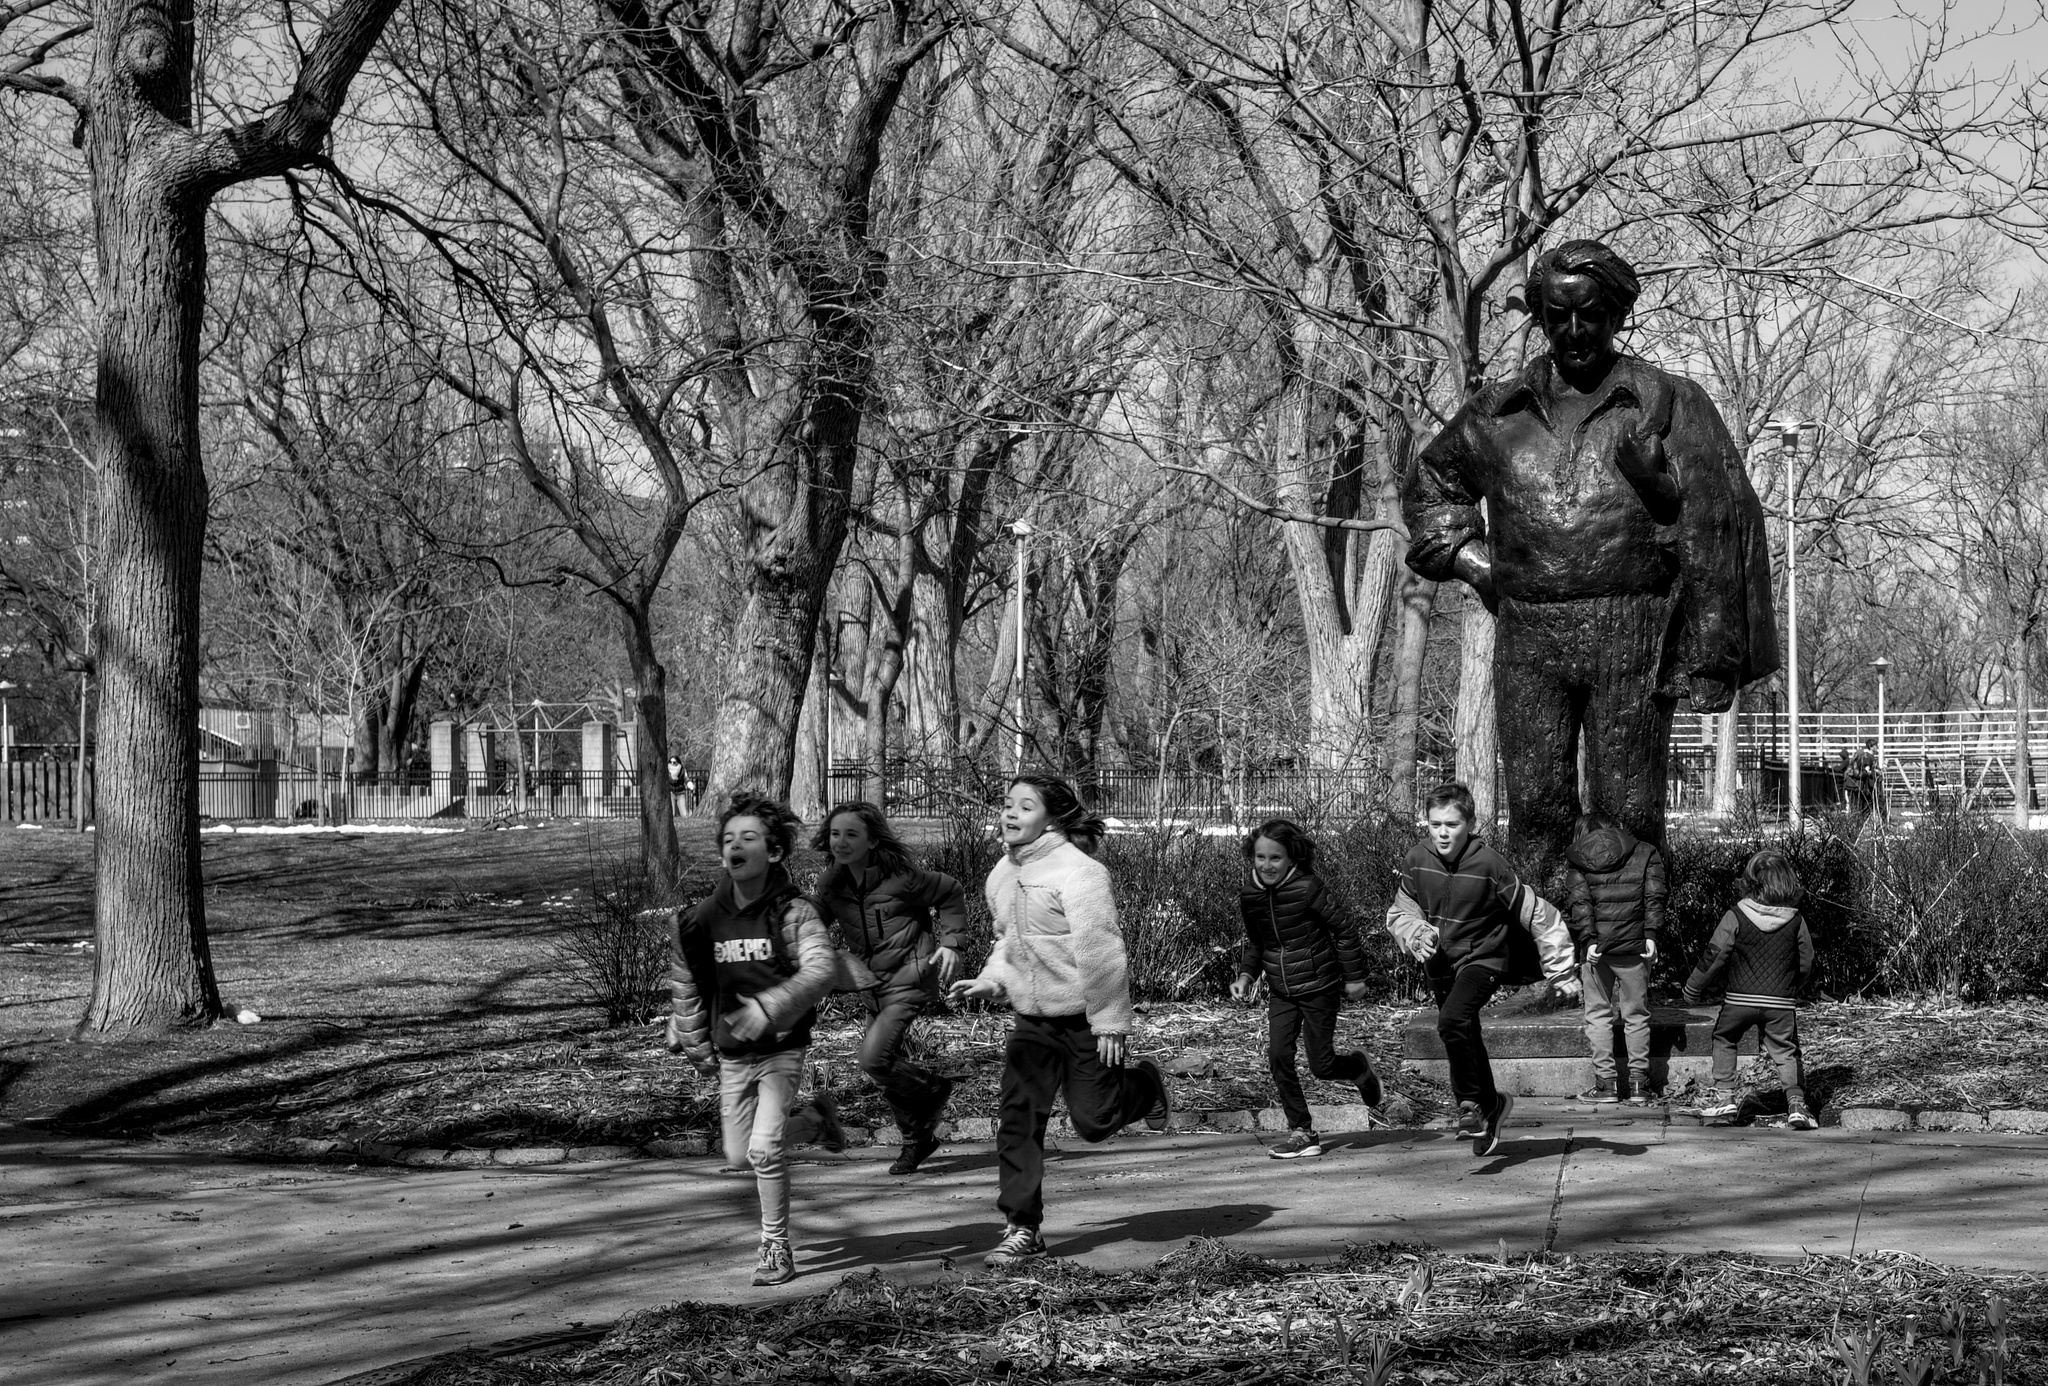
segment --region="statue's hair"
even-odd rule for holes
[[[1566,242],[1542,254],[1533,264],[1527,281],[1526,296],[1530,313],[1541,321],[1548,282],[1557,276],[1574,275],[1591,279],[1601,288],[1604,299],[1616,310],[1618,318],[1626,318],[1640,295],[1641,285],[1638,274],[1630,264],[1603,242],[1583,238]]]

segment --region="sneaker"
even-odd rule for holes
[[[1155,1085],[1158,1096],[1156,1102],[1144,1115],[1143,1119],[1148,1128],[1154,1131],[1163,1131],[1167,1129],[1171,1114],[1171,1098],[1166,1079],[1156,1063],[1149,1059],[1139,1059],[1131,1066],[1150,1075]]]
[[[1784,1124],[1790,1129],[1803,1131],[1817,1129],[1819,1124],[1813,1113],[1802,1103],[1796,1103],[1791,1106]]]
[[[1598,1078],[1591,1087],[1577,1094],[1575,1100],[1580,1102],[1601,1105],[1611,1105],[1619,1103],[1620,1099],[1615,1080],[1611,1078]]]
[[[760,1244],[758,1259],[750,1282],[755,1286],[769,1286],[783,1284],[794,1278],[796,1274],[791,1247],[786,1237],[776,1238],[764,1238]]]
[[[1280,1140],[1268,1149],[1269,1157],[1279,1159],[1292,1159],[1322,1155],[1323,1148],[1314,1130],[1291,1130]]]
[[[1456,1130],[1456,1139],[1475,1139],[1484,1132],[1486,1124],[1484,1115],[1476,1102],[1464,1101],[1459,1103],[1459,1114]]]
[[[1381,1106],[1384,1095],[1381,1081],[1362,1052],[1359,1056],[1365,1065],[1364,1070],[1356,1082],[1361,1099],[1368,1108],[1376,1109]]]
[[[844,1150],[847,1142],[846,1133],[839,1119],[839,1107],[836,1097],[828,1091],[819,1091],[813,1096],[812,1103],[818,1124],[815,1143],[828,1151],[836,1153]]]
[[[1735,1090],[1716,1087],[1705,1091],[1698,1109],[1698,1115],[1703,1118],[1713,1119],[1728,1118],[1738,1115],[1741,1109],[1739,1097]]]
[[[1627,1095],[1622,1099],[1626,1104],[1635,1107],[1648,1106],[1655,1096],[1654,1087],[1647,1072],[1633,1071],[1629,1074]]]
[[[1474,1137],[1473,1155],[1483,1157],[1494,1153],[1502,1144],[1502,1134],[1515,1102],[1514,1095],[1503,1092],[1498,1094],[1493,1107],[1486,1119],[1481,1133]]]
[[[1048,1253],[1037,1228],[1013,1224],[1008,1224],[1001,1242],[985,1257],[985,1264],[992,1269],[1010,1268],[1027,1261],[1043,1257]]]
[[[899,1149],[899,1153],[887,1169],[890,1175],[907,1175],[916,1171],[924,1161],[939,1149],[941,1143],[935,1136],[925,1135],[906,1140]]]

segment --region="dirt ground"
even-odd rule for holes
[[[716,1093],[658,1045],[654,1025],[606,1028],[601,1013],[579,996],[556,949],[569,917],[633,852],[632,824],[557,824],[524,829],[423,834],[207,834],[209,935],[225,1000],[263,1019],[133,1043],[69,1040],[91,985],[90,835],[6,829],[0,840],[0,1116],[107,1134],[173,1134],[262,1150],[290,1137],[354,1136],[410,1144],[628,1144],[712,1126]],[[1992,1105],[2048,1105],[2048,1023],[2037,1006],[1967,1009],[1885,1002],[1817,1006],[1801,1018],[1809,1066],[1833,1106],[1885,1103],[1982,1109]],[[1272,1104],[1262,1053],[1264,1016],[1221,1000],[1147,1010],[1139,1051],[1209,1060],[1176,1082],[1182,1107],[1224,1109]],[[1004,1021],[999,1014],[922,1020],[913,1038],[927,1061],[960,1080],[954,1115],[992,1114]],[[841,1094],[851,1120],[882,1125],[887,1113],[853,1063],[861,1012],[852,997],[828,1003],[812,1055],[813,1078]],[[1339,1038],[1394,1063],[1400,1005],[1347,1010]],[[685,826],[686,853],[714,870],[708,824]],[[1312,1103],[1357,1102],[1351,1087],[1309,1082]]]

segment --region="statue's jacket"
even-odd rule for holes
[[[1512,606],[1636,595],[1670,600],[1671,615],[1657,687],[1675,695],[1688,674],[1738,688],[1775,670],[1778,658],[1763,513],[1738,451],[1711,399],[1699,385],[1631,356],[1619,356],[1574,428],[1553,421],[1553,361],[1546,353],[1515,378],[1489,385],[1473,396],[1416,459],[1404,484],[1403,513],[1411,536],[1407,564],[1425,578],[1450,580],[1457,551],[1473,539],[1487,544],[1495,595]],[[1624,449],[1635,464],[1636,482],[1622,468]]]

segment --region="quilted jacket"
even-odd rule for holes
[[[966,926],[965,895],[959,882],[949,875],[916,867],[884,877],[870,871],[861,880],[835,866],[821,877],[816,895],[849,951],[859,957],[886,986],[916,979],[918,966],[939,947],[962,948]]]
[[[1654,845],[1636,840],[1618,821],[1596,814],[1588,831],[1576,838],[1568,850],[1566,883],[1569,927],[1581,954],[1595,943],[1608,958],[1641,955],[1645,939],[1654,939],[1664,924],[1667,891],[1663,855]]]
[[[985,894],[994,919],[995,942],[980,977],[1001,983],[1012,1006],[1021,1014],[1044,1017],[1084,1014],[1094,1034],[1126,1034],[1136,1019],[1129,994],[1127,957],[1107,868],[1059,833],[1049,830],[1033,842],[1007,851],[986,879]]]
[[[1276,885],[1266,886],[1253,875],[1241,894],[1240,907],[1247,937],[1238,954],[1238,972],[1255,976],[1263,973],[1273,994],[1282,997],[1308,996],[1346,983],[1366,980],[1366,960],[1355,924],[1337,899],[1315,875],[1292,871]]]
[[[830,991],[839,972],[838,953],[814,904],[792,888],[778,867],[766,895],[777,912],[778,969],[786,980],[752,996],[768,1016],[774,1039],[754,1048],[807,1044],[815,1006]],[[682,1053],[700,1067],[708,1066],[717,1053],[713,1044],[713,1022],[717,1014],[734,1011],[745,997],[722,997],[703,922],[713,910],[733,908],[730,881],[722,878],[712,897],[671,914],[670,1014],[667,1035],[668,1049]]]

